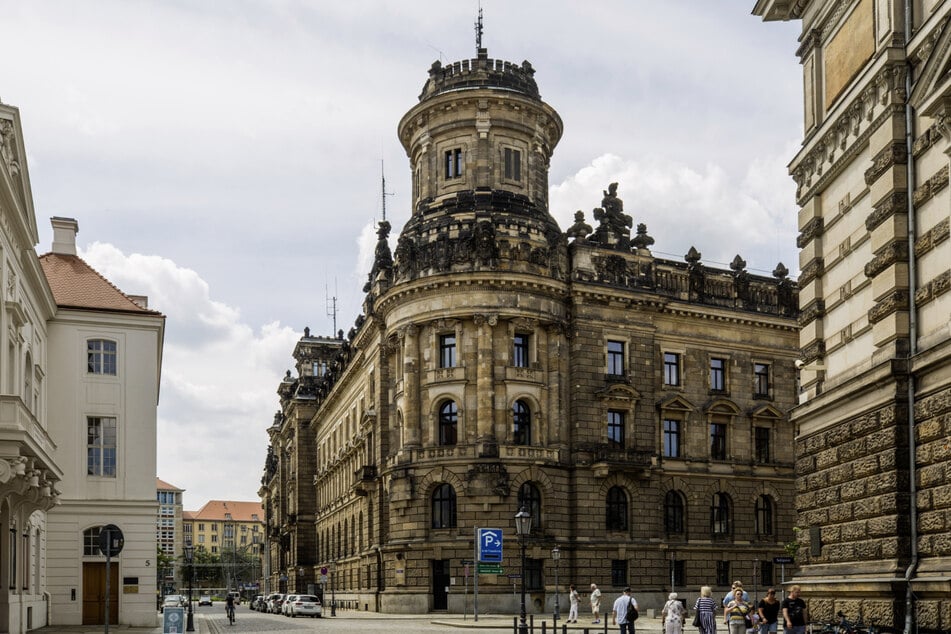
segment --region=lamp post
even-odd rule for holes
[[[188,607],[186,625],[186,632],[194,632],[193,610],[192,603],[192,594],[193,564],[194,548],[189,540],[184,547],[184,554],[186,562],[188,565]]]
[[[523,505],[515,516],[516,530],[520,544],[521,558],[520,562],[521,574],[521,588],[520,619],[518,630],[519,634],[528,634],[528,628],[526,620],[525,585],[525,568],[526,556],[525,539],[531,531],[532,521],[531,515]]]
[[[331,592],[332,596],[331,605],[331,616],[334,617],[336,616],[335,586],[335,579],[336,557],[332,563],[330,580],[331,584]]]
[[[559,547],[555,546],[551,552],[552,559],[555,563],[555,590],[554,613],[553,618],[554,626],[557,627],[557,622],[560,615],[559,594],[559,583],[558,579],[559,575],[560,551]]]

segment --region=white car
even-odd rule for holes
[[[290,608],[292,605],[292,603],[298,599],[299,595],[294,594],[290,594],[285,597],[283,602],[281,606],[281,614],[285,616],[291,616],[290,612]]]
[[[267,607],[266,611],[273,614],[281,614],[281,607],[285,595],[280,593],[272,593],[267,600]]]
[[[184,596],[180,595],[176,595],[166,595],[160,608],[160,612],[164,612],[165,607],[186,607],[186,600]]]
[[[213,602],[210,594],[204,594],[200,596],[198,603],[199,606],[207,605],[208,606],[213,606]]]
[[[292,617],[303,616],[318,617],[322,617],[322,608],[320,600],[315,595],[295,595],[287,599],[286,606],[286,614]]]

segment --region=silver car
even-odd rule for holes
[[[280,614],[282,605],[285,595],[281,593],[272,593],[267,600],[267,612],[274,614]]]
[[[319,598],[313,595],[295,595],[289,597],[285,604],[286,608],[285,614],[294,617],[301,616],[322,617],[322,607]]]

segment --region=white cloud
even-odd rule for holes
[[[150,307],[167,315],[158,426],[158,476],[187,490],[186,506],[193,509],[208,499],[254,499],[263,467],[268,438],[265,431],[278,407],[275,391],[285,369],[292,369],[291,351],[301,334],[274,321],[256,331],[240,320],[239,310],[212,299],[207,283],[194,271],[178,266],[167,258],[137,254],[125,254],[111,244],[95,243],[79,255],[125,293],[149,295]]]

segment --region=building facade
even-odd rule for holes
[[[49,403],[54,391],[50,389],[50,336],[47,325],[56,312],[56,304],[35,252],[38,236],[19,112],[16,108],[0,102],[0,273],[2,277],[3,309],[0,313],[0,332],[4,333],[4,344],[0,346],[0,527],[4,536],[0,541],[0,631],[21,632],[47,625],[48,613],[46,555],[49,533],[47,512],[58,502],[64,476],[58,453],[60,442],[51,429]]]
[[[50,357],[49,382],[57,387],[48,400],[50,430],[58,445],[57,456],[64,472],[59,505],[50,513],[47,566],[53,625],[101,624],[105,622],[106,559],[97,546],[99,530],[110,523],[119,527],[125,537],[123,551],[109,562],[110,622],[135,626],[153,626],[157,623],[156,608],[156,429],[165,317],[148,306],[146,297],[125,295],[75,254],[78,224],[74,219],[53,217],[53,249],[39,258],[57,305],[56,316],[49,321]]]
[[[947,0],[758,0],[753,13],[767,20],[802,20],[802,33],[797,52],[804,74],[804,140],[790,165],[799,204],[800,290],[804,392],[793,418],[800,432],[796,440],[801,569],[796,579],[809,599],[813,618],[830,619],[838,611],[902,629],[951,627],[951,297],[951,265],[949,169],[951,153],[951,3]]]
[[[274,588],[295,569],[340,603],[387,612],[464,611],[476,528],[502,528],[506,545],[499,572],[478,575],[480,610],[516,612],[518,603],[508,574],[521,572],[513,516],[523,507],[533,518],[523,581],[534,613],[551,611],[557,585],[598,583],[608,595],[630,584],[643,608],[660,608],[671,590],[711,583],[724,592],[735,578],[762,585],[778,582],[772,562],[794,538],[793,428],[788,415],[796,401],[797,287],[781,264],[770,277],[752,275],[738,255],[728,271],[706,267],[693,247],[680,262],[655,258],[646,226],[625,213],[616,182],[608,187],[588,226],[583,212],[563,231],[548,212],[548,169],[563,123],[555,110],[541,99],[532,66],[491,59],[479,48],[476,58],[431,68],[418,103],[402,118],[397,131],[410,160],[414,212],[389,251],[390,224],[383,220],[362,314],[345,338],[302,337],[295,351],[297,374],[284,377],[261,489],[268,525],[270,582]]]
[[[185,491],[156,477],[156,494],[158,505],[158,512],[156,520],[156,534],[157,552],[161,552],[173,562],[172,566],[157,571],[159,593],[163,595],[169,593],[163,590],[170,588],[181,587],[182,577],[180,564],[183,553],[183,547],[186,541],[191,541],[191,535],[184,533],[182,496]]]
[[[227,589],[244,589],[261,582],[261,562],[265,540],[264,510],[260,502],[211,500],[196,511],[185,511],[182,530],[196,550],[203,550],[212,555],[218,569],[214,572],[217,577],[219,571],[222,582]]]

